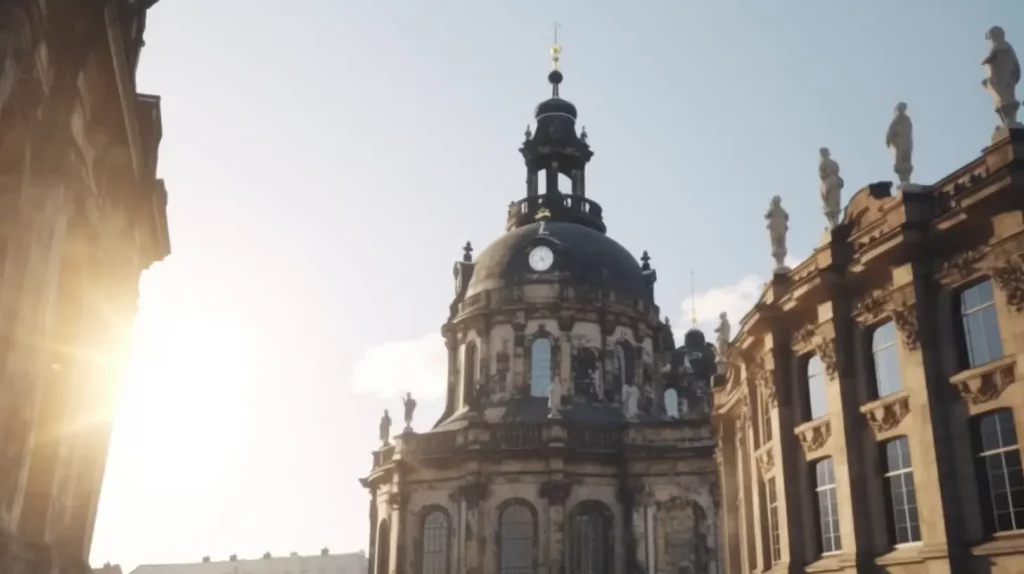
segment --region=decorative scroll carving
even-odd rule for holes
[[[990,274],[1004,295],[1008,306],[1015,312],[1024,311],[1024,256],[1017,254],[1008,258],[1004,264],[993,267]]]
[[[916,308],[914,302],[909,302],[901,306],[894,308],[890,311],[894,323],[902,338],[905,348],[909,350],[916,350],[919,346],[918,325],[916,315]]]
[[[869,323],[874,321],[886,313],[891,295],[890,296],[891,285],[869,291],[860,298],[854,308],[854,315]]]
[[[550,479],[541,483],[539,492],[540,496],[548,501],[551,505],[563,505],[570,495],[572,487],[572,483],[568,481],[559,479]]]
[[[966,279],[976,274],[980,271],[978,264],[984,256],[984,252],[980,247],[959,252],[949,257],[942,262],[939,274],[943,277],[957,279]]]
[[[951,378],[951,382],[957,389],[966,402],[972,405],[980,405],[996,399],[1012,384],[1016,381],[1015,366],[1012,356],[1010,361],[1000,361],[984,372],[970,372],[964,376],[959,375]]]
[[[804,326],[794,337],[794,341],[798,349],[804,349],[811,348],[821,361],[829,378],[835,377],[837,371],[837,357],[835,351],[834,339],[817,336],[817,330],[812,326]]]
[[[885,398],[863,406],[860,410],[864,415],[868,423],[877,434],[889,431],[897,427],[910,412],[909,397],[904,391],[893,396]]]
[[[771,408],[777,407],[778,399],[774,381],[773,371],[766,369],[762,358],[757,358],[748,365],[747,370],[748,376],[761,391],[767,405]]]
[[[762,477],[767,477],[768,473],[772,471],[775,463],[774,458],[774,450],[771,445],[767,445],[756,453],[756,457],[759,469]]]
[[[829,419],[825,419],[821,421],[817,421],[812,425],[798,428],[795,433],[805,453],[809,454],[821,449],[828,441],[831,436],[832,432],[831,424]]]
[[[475,508],[486,498],[489,491],[488,483],[478,482],[460,485],[450,494],[449,499],[453,502],[458,502],[464,500],[470,508]]]

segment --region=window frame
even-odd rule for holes
[[[538,398],[546,398],[549,396],[551,387],[553,383],[555,359],[554,355],[555,351],[555,345],[551,338],[546,335],[538,335],[531,340],[529,347],[530,364],[529,377],[529,395]],[[547,356],[548,370],[546,384],[542,392],[535,388],[535,371],[537,370],[536,355],[536,347],[540,342],[547,346]]]
[[[920,544],[922,540],[920,513],[920,506],[917,501],[913,464],[913,460],[910,450],[909,438],[905,435],[900,435],[878,444],[878,449],[883,489],[884,502],[886,507],[886,521],[890,544],[896,547]],[[905,450],[907,466],[895,469],[891,468],[889,464],[889,445],[903,445],[901,450]],[[909,539],[900,542],[900,529],[897,522],[898,513],[902,513],[906,523],[905,528]],[[901,509],[897,507],[895,494],[896,480],[900,480],[904,502]],[[907,492],[914,492],[915,502],[912,506],[906,502]],[[914,539],[914,527],[918,530]]]
[[[538,564],[537,556],[538,542],[538,517],[536,509],[528,500],[520,498],[514,498],[503,501],[497,509],[497,529],[495,558],[497,562],[495,572],[499,574],[532,574]],[[506,538],[504,530],[506,526],[505,518],[506,513],[516,508],[521,508],[525,510],[529,519],[531,532],[529,566],[514,566],[506,568],[503,564],[503,559],[505,555],[505,546]],[[510,555],[515,555],[514,551]],[[517,538],[516,540],[525,540]]]
[[[996,300],[996,285],[991,277],[986,276],[976,278],[957,287],[953,293],[954,324],[955,328],[957,357],[958,366],[962,370],[967,370],[979,367],[997,360],[1006,356],[1006,351],[1002,339],[1002,333],[999,314],[999,310]],[[991,309],[994,322],[994,332],[997,336],[995,342],[998,346],[995,350],[999,351],[997,356],[988,357],[986,361],[974,362],[971,342],[972,338],[964,319],[971,315],[984,313],[987,309]],[[978,288],[983,285],[988,285],[991,296],[990,300],[982,304],[965,309],[965,294],[974,289]],[[985,344],[986,352],[991,351]],[[984,329],[981,336],[985,336]],[[988,343],[987,339],[983,342]]]
[[[831,456],[814,461],[811,466],[812,483],[814,487],[815,505],[815,513],[817,520],[818,539],[819,549],[822,556],[836,554],[842,552],[842,546],[841,527],[838,506],[837,477],[835,471],[834,461]],[[831,482],[823,485],[819,479],[819,468],[828,463],[831,476]],[[823,503],[822,498],[823,492],[828,511],[828,516],[823,515]],[[829,547],[826,543],[827,539],[832,541],[833,546]],[[831,513],[834,506],[835,514]]]
[[[811,352],[801,356],[801,379],[803,390],[803,395],[806,400],[806,408],[804,409],[805,421],[817,420],[826,417],[829,413],[827,390],[827,374],[823,363],[817,353]],[[820,381],[820,385],[822,405],[822,411],[816,415],[814,409],[814,394],[811,386],[813,381]],[[811,366],[815,361],[820,369],[812,375]]]
[[[614,565],[614,517],[609,507],[601,501],[593,500],[586,500],[576,504],[569,514],[568,542],[569,550],[567,554],[568,574],[613,574],[615,570]],[[601,566],[599,571],[589,570],[585,572],[581,571],[579,562],[580,552],[578,521],[582,516],[593,515],[599,517],[597,538],[598,544],[597,550],[602,555],[598,558]]]
[[[769,558],[772,566],[781,561],[781,530],[779,520],[779,505],[776,481],[774,476],[770,476],[764,481],[765,487],[767,516],[769,524],[768,532],[769,546]]]
[[[443,506],[431,505],[420,510],[422,517],[420,521],[418,557],[419,574],[447,574],[451,568],[452,530],[452,522],[450,513]],[[428,521],[435,516],[443,517],[443,568],[438,571],[432,570],[427,572],[428,530]]]
[[[867,370],[868,377],[871,383],[868,390],[869,396],[874,400],[892,396],[904,389],[902,377],[900,372],[901,364],[899,334],[893,319],[889,318],[869,327],[866,333],[866,344],[868,351],[869,368]],[[883,393],[879,372],[878,354],[886,352],[891,352],[897,367],[896,381],[894,387]],[[891,328],[893,337],[891,341],[876,347],[876,337],[879,331],[885,328]]]
[[[972,445],[972,455],[975,465],[975,479],[983,525],[987,536],[993,536],[999,534],[1024,532],[1024,516],[1019,520],[1014,516],[1018,513],[1024,514],[1024,508],[1018,508],[1014,506],[1010,482],[1012,468],[1007,458],[1016,455],[1018,472],[1024,483],[1024,469],[1022,469],[1022,451],[1016,428],[1017,421],[1013,410],[1010,406],[991,410],[972,416],[970,421]],[[1000,529],[998,520],[1000,512],[997,508],[991,474],[988,466],[989,460],[999,456],[1001,478],[1005,486],[1010,518],[1014,527],[1009,529]],[[982,425],[986,420],[994,420],[1000,439],[1003,435],[999,419],[1003,415],[1008,415],[1013,431],[1011,438],[1013,442],[1009,444],[1003,443],[999,447],[986,450],[983,442]]]

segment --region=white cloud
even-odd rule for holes
[[[750,274],[742,278],[736,284],[713,288],[696,294],[683,300],[681,307],[682,320],[674,325],[674,333],[677,344],[681,344],[683,333],[690,328],[695,303],[698,321],[696,327],[704,332],[709,341],[714,339],[713,332],[718,325],[719,313],[726,312],[735,334],[740,319],[750,311],[757,302],[768,280],[767,275]],[[796,266],[804,260],[787,255],[784,263],[791,268]]]
[[[368,348],[353,370],[351,387],[355,393],[376,395],[382,398],[392,398],[410,392],[418,399],[429,400],[444,397],[447,390],[447,350],[441,334],[432,334],[419,339],[391,342]]]

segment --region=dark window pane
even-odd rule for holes
[[[965,357],[967,361],[966,368],[972,368],[1003,357],[1003,351],[997,315],[994,304],[992,286],[989,280],[968,288],[960,293],[960,317],[963,331],[962,335]]]
[[[835,478],[832,458],[827,458],[815,463],[816,492],[818,503],[818,520],[820,533],[822,553],[829,553],[841,551],[841,540],[839,528],[838,503],[835,485]]]
[[[588,508],[574,517],[571,527],[571,544],[572,570],[573,574],[606,574],[608,565],[604,552],[607,547],[607,528],[603,514],[596,508]]]
[[[975,436],[975,452],[978,462],[977,473],[979,497],[983,502],[987,528],[991,533],[1024,529],[1024,479],[1021,467],[1021,454],[1017,442],[1016,431],[1012,410],[1001,409],[976,416],[973,421]]]
[[[422,542],[422,574],[446,574],[448,570],[449,522],[447,514],[441,511],[433,511],[428,514],[423,523]]]
[[[502,510],[499,520],[499,574],[530,574],[533,570],[533,560],[535,539],[533,516],[529,509],[521,504],[514,504]]]
[[[551,362],[551,342],[546,338],[538,338],[531,344],[531,362],[530,385],[531,395],[537,397],[547,397],[550,389],[552,373]]]

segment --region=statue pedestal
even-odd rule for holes
[[[898,192],[902,194],[905,193],[919,193],[927,191],[927,187],[919,184],[909,183],[904,184],[900,184],[897,189]]]
[[[1011,131],[1016,132],[1024,132],[1024,125],[1016,121],[1015,125],[1009,126],[1002,125],[997,127],[991,137],[991,143],[994,144],[1002,140],[1010,137]]]
[[[784,275],[788,274],[791,270],[788,266],[782,265],[776,267],[773,271],[773,275]]]

